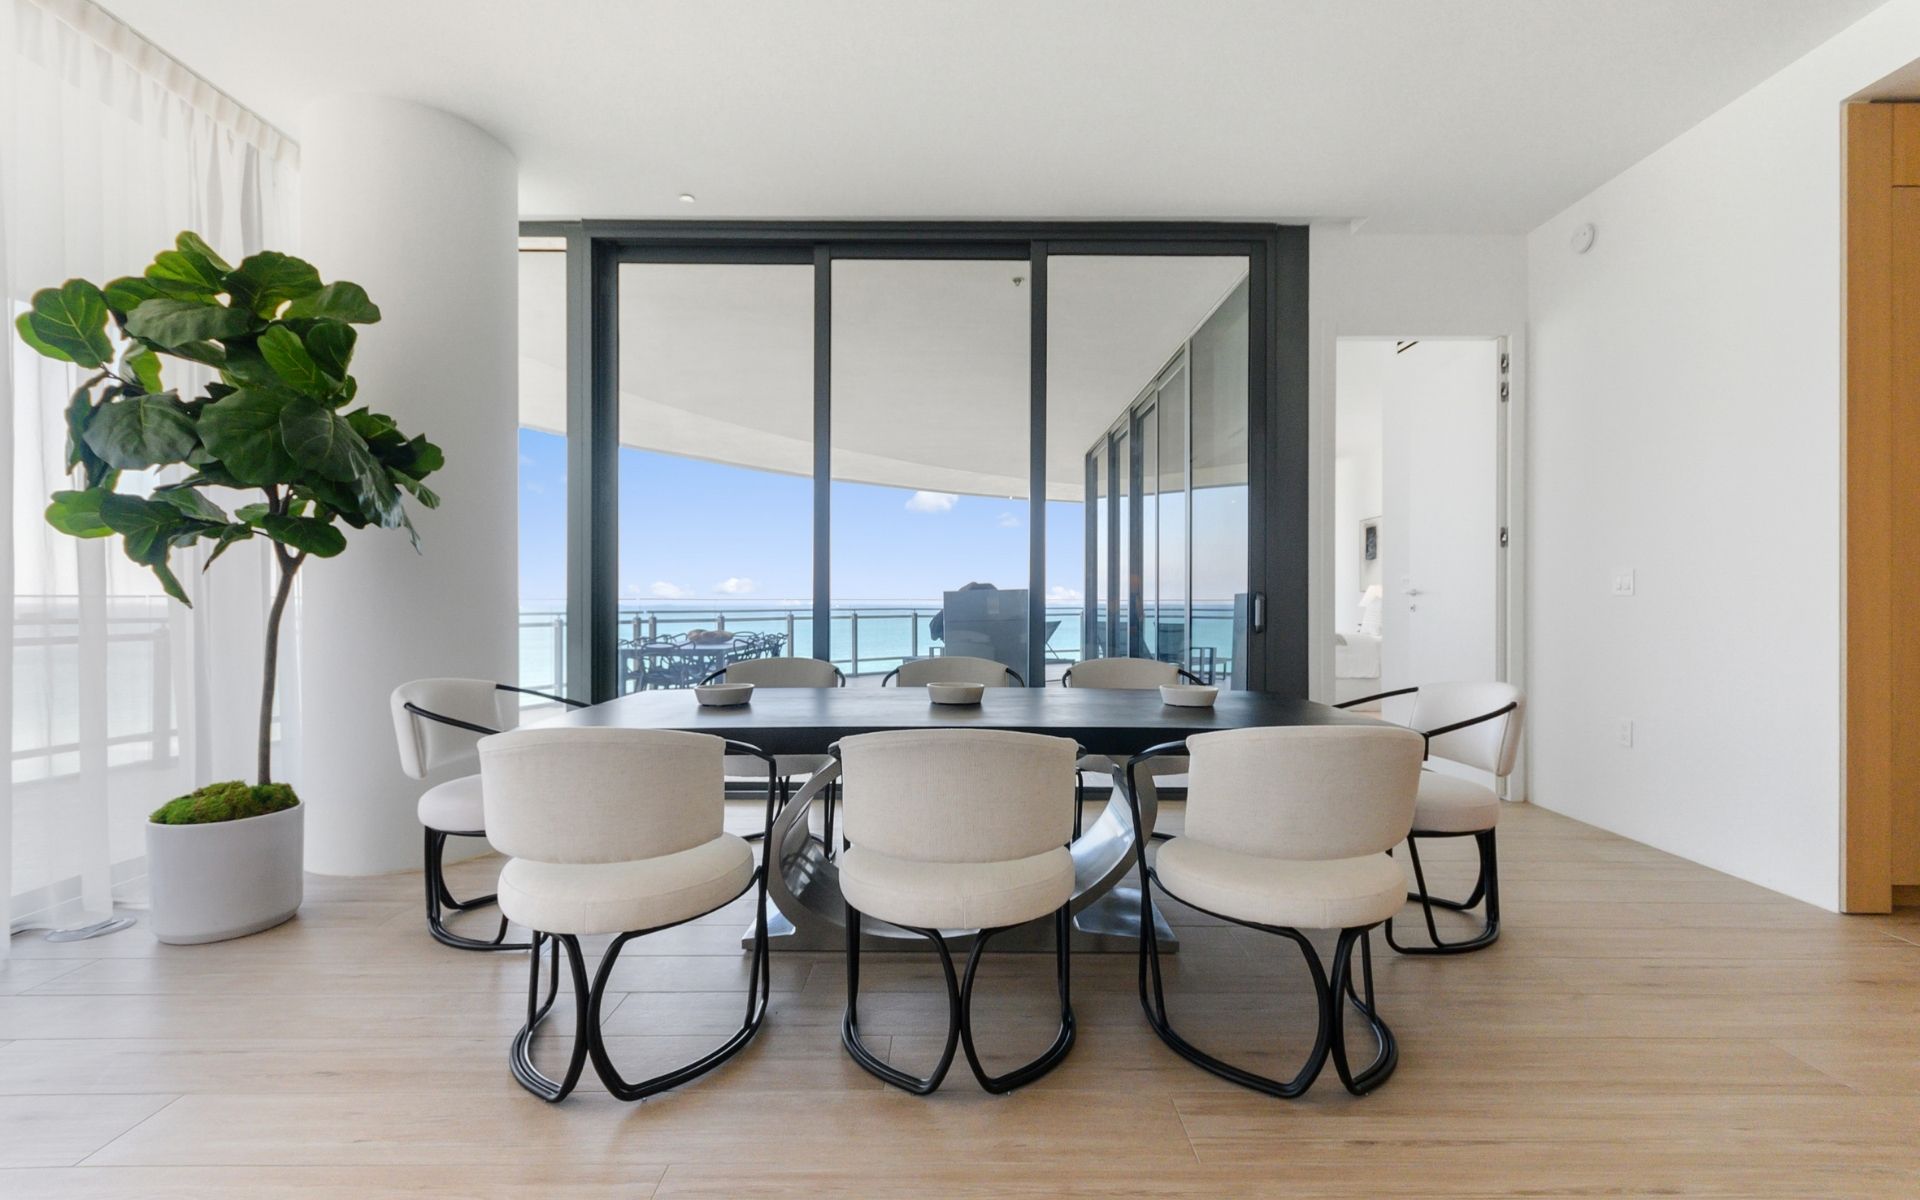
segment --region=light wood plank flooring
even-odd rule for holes
[[[1500,837],[1507,933],[1494,949],[1457,960],[1376,956],[1385,1011],[1402,1040],[1399,1074],[1369,1098],[1347,1097],[1330,1070],[1304,1102],[1272,1101],[1201,1074],[1158,1044],[1138,1013],[1131,956],[1078,956],[1074,968],[1080,1042],[1054,1075],[1008,1098],[982,1095],[962,1066],[929,1101],[888,1090],[847,1061],[837,1039],[845,976],[838,956],[775,956],[775,1009],[757,1044],[717,1075],[640,1106],[612,1102],[589,1075],[569,1103],[548,1108],[513,1085],[504,1056],[524,999],[524,959],[444,950],[423,932],[416,876],[309,880],[307,905],[293,923],[251,939],[199,948],[163,948],[139,931],[64,946],[21,935],[0,975],[0,1196],[9,1197],[676,1197],[1203,1197],[1591,1195],[1920,1196],[1920,913],[1843,919],[1535,808],[1509,809]],[[1280,1072],[1294,1062],[1311,1019],[1290,947],[1177,910],[1184,951],[1170,962],[1175,1017],[1196,1042]],[[607,1025],[630,1076],[695,1054],[735,1021],[744,974],[738,910],[633,945],[619,969]],[[936,1054],[945,1005],[927,959],[869,957],[862,1023],[877,1048],[917,1070]],[[990,965],[979,1024],[998,1064],[1035,1051],[1050,1033],[1048,959],[1008,955]],[[457,866],[455,888],[484,891],[496,859]],[[1433,851],[1451,881],[1465,881],[1465,842]]]

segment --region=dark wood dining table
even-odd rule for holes
[[[1128,757],[1156,745],[1211,731],[1262,727],[1367,724],[1373,719],[1305,700],[1266,693],[1223,691],[1209,707],[1179,707],[1163,703],[1158,691],[1052,688],[988,688],[978,705],[935,705],[922,688],[761,688],[743,706],[707,708],[686,690],[640,692],[554,717],[547,726],[684,730],[747,742],[773,755],[824,755],[842,737],[868,732],[948,728],[1010,730],[1072,738],[1086,751],[1123,765]],[[808,813],[839,777],[837,760],[813,775],[779,814],[767,850],[770,896],[780,913],[772,928],[776,948],[842,950],[845,915],[834,859],[810,828]],[[1075,948],[1132,951],[1138,942],[1139,894],[1128,878],[1136,860],[1134,829],[1120,770],[1106,805],[1069,846],[1075,865]],[[1184,759],[1161,758],[1141,781],[1141,816],[1151,829],[1158,800],[1154,777],[1182,773]],[[862,926],[876,950],[925,944],[871,920]],[[1163,925],[1163,951],[1177,943]],[[1050,943],[1042,930],[1033,939],[1036,950]]]

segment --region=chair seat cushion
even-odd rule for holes
[[[840,884],[847,903],[862,914],[904,926],[941,929],[986,929],[1016,925],[1054,912],[1072,896],[1074,872],[1071,856],[1065,848],[1050,849],[1032,857],[992,863],[937,863],[898,858],[855,846],[844,851],[839,860]]]
[[[540,932],[559,934],[602,934],[643,930],[684,921],[719,908],[741,893],[754,875],[754,855],[745,841],[729,833],[682,852],[645,860],[599,864],[555,864],[515,858],[507,863],[499,875],[498,898],[502,916]]]
[[[1471,781],[1429,770],[1423,770],[1420,775],[1413,824],[1414,833],[1474,833],[1496,828],[1501,803],[1494,790]]]
[[[1401,865],[1384,853],[1334,860],[1285,860],[1236,852],[1182,836],[1161,844],[1153,864],[1160,883],[1177,898],[1208,911],[1240,920],[1298,929],[1344,929],[1374,924],[1392,917],[1404,904],[1408,884]]]
[[[481,777],[476,774],[458,778],[431,788],[421,796],[417,806],[417,815],[421,824],[436,831],[455,833],[476,833],[484,830]]]

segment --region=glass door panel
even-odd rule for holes
[[[832,262],[832,656],[854,686],[874,684],[905,660],[952,654],[994,659],[1025,676],[1029,673],[1030,418],[1028,261],[848,259]]]
[[[1244,686],[1247,631],[1247,259],[1235,256],[1061,256],[1049,257],[1048,365],[1049,504],[1078,501],[1084,533],[1077,541],[1085,566],[1061,558],[1074,547],[1048,541],[1049,594],[1084,579],[1082,609],[1097,628],[1081,642],[1081,654],[1116,653],[1175,662],[1220,685]]]
[[[742,263],[626,263],[619,268],[619,691],[688,687],[712,671],[740,658],[812,653],[813,269],[811,265]]]

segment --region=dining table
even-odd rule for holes
[[[638,692],[553,717],[542,726],[673,730],[706,733],[752,745],[771,755],[829,755],[838,740],[857,734],[895,730],[974,729],[1009,730],[1074,739],[1085,753],[1111,762],[1113,782],[1104,807],[1068,845],[1074,866],[1074,947],[1079,950],[1132,952],[1138,945],[1141,903],[1134,870],[1138,848],[1126,790],[1125,763],[1142,750],[1202,733],[1249,728],[1370,724],[1375,719],[1295,697],[1259,692],[1222,690],[1210,706],[1166,704],[1158,691],[1057,687],[987,688],[978,704],[934,704],[925,688],[760,688],[743,705],[707,706],[688,690]],[[840,776],[838,759],[829,759],[779,811],[766,847],[771,942],[775,949],[819,951],[845,949],[845,909],[833,856],[807,820],[812,807],[826,798]],[[1185,758],[1168,755],[1148,761],[1139,781],[1141,818],[1150,836],[1158,809],[1159,779],[1185,774]],[[876,921],[865,921],[863,945],[882,950],[924,945],[924,940]],[[1051,934],[1037,926],[1033,931],[1012,931],[994,944],[1050,946]],[[1163,953],[1178,943],[1156,912]]]

